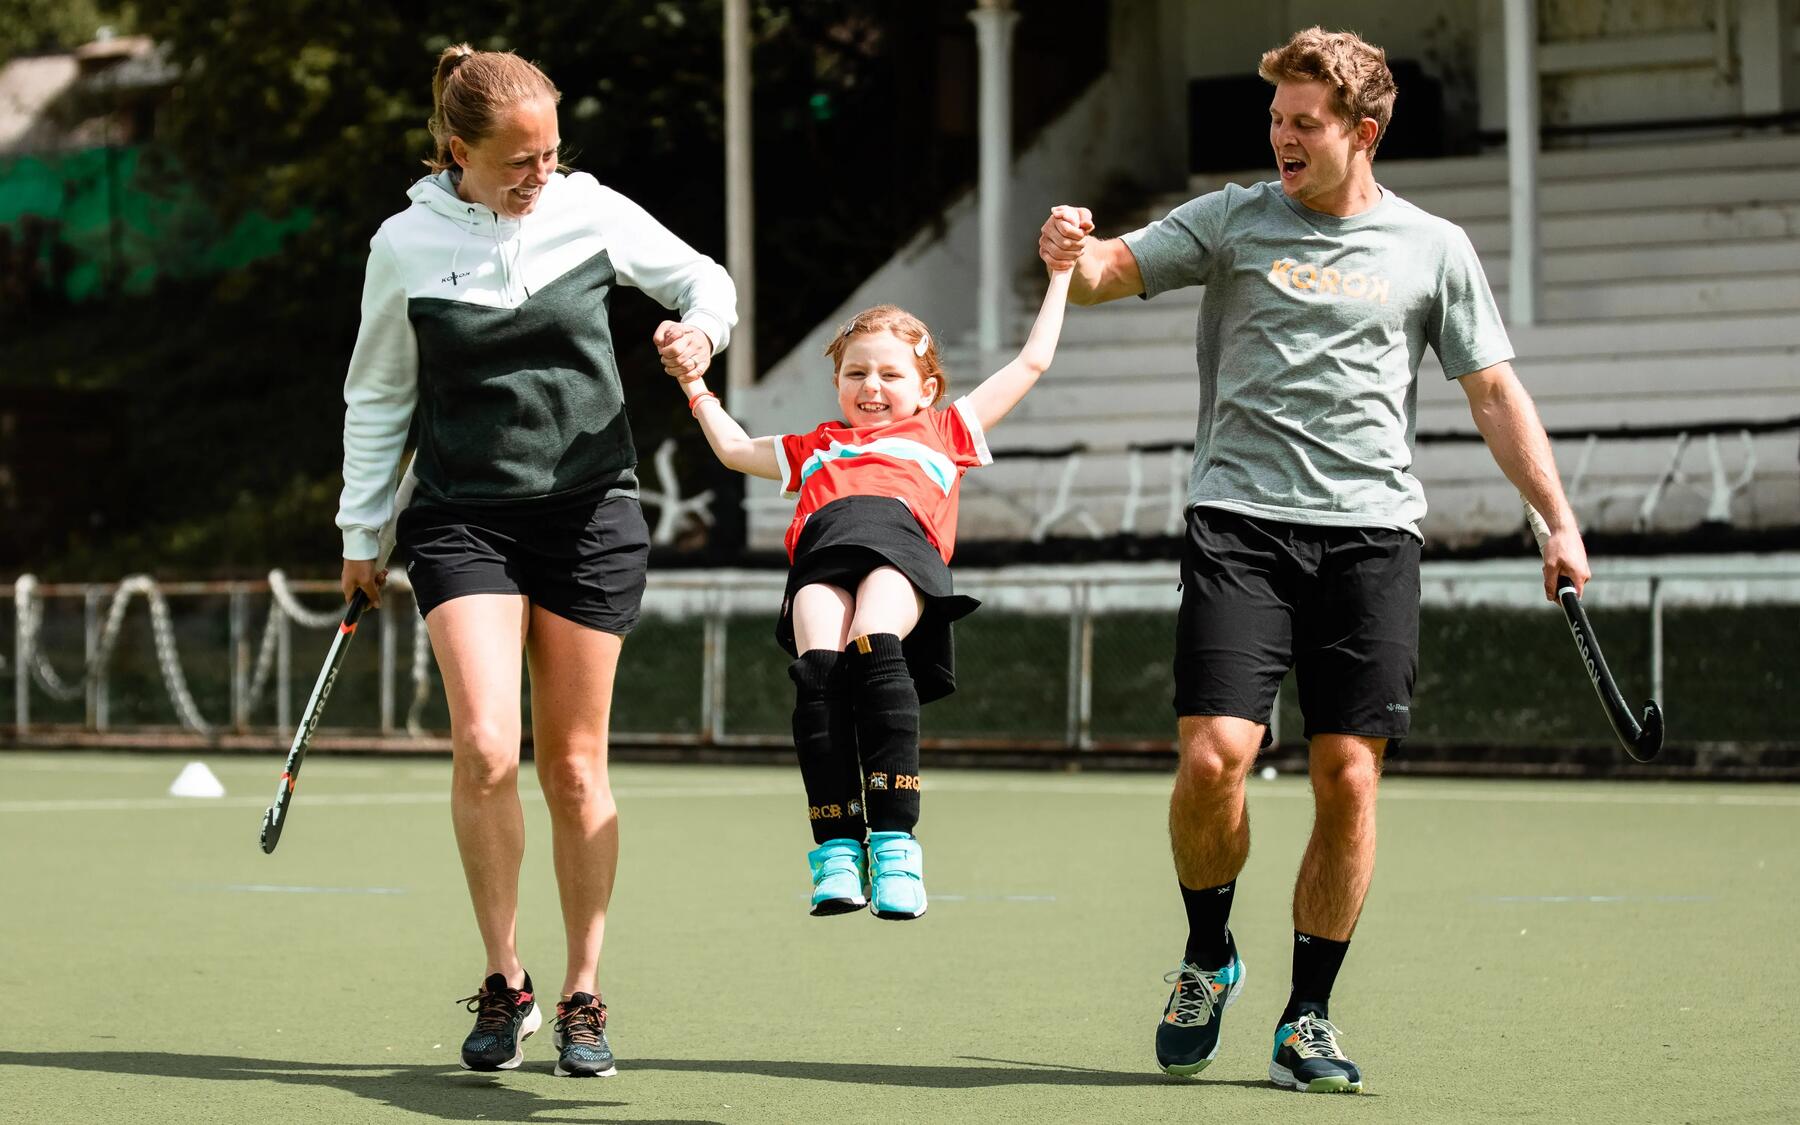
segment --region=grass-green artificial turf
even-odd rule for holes
[[[1251,782],[1253,848],[1232,919],[1250,974],[1214,1065],[1192,1082],[1160,1076],[1150,1046],[1185,930],[1165,845],[1166,776],[936,771],[928,776],[923,824],[931,912],[915,923],[807,916],[802,800],[794,771],[777,767],[617,766],[624,850],[601,975],[620,1072],[613,1080],[554,1079],[548,1031],[529,1041],[522,1070],[475,1076],[455,1064],[483,964],[446,815],[447,761],[317,756],[309,762],[280,850],[265,857],[255,839],[280,757],[210,759],[230,795],[211,802],[163,796],[183,760],[166,756],[0,753],[0,928],[6,1017],[0,1024],[0,1118],[25,1122],[501,1121],[572,1122],[1778,1121],[1800,1118],[1800,1078],[1792,1060],[1800,997],[1800,794],[1793,787],[1391,780],[1384,790],[1376,881],[1332,1004],[1368,1086],[1361,1098],[1280,1092],[1265,1081],[1270,1034],[1288,989],[1289,889],[1312,813],[1303,777]],[[542,994],[555,994],[563,953],[543,808],[528,766],[522,778],[530,839],[521,893],[521,950]]]

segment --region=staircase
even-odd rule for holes
[[[1553,435],[1560,470],[1585,528],[1612,531],[1683,531],[1711,521],[1748,529],[1800,527],[1800,427],[1770,424],[1800,416],[1800,135],[1547,152],[1539,159],[1543,289],[1539,325],[1511,329],[1516,368]],[[1198,408],[1193,343],[1200,289],[1070,311],[1055,367],[991,438],[999,462],[966,478],[961,538],[1172,533],[1178,527],[1188,452],[1166,447],[1193,441]],[[1421,368],[1416,469],[1432,506],[1423,527],[1431,541],[1450,546],[1518,528],[1518,499],[1474,434],[1465,399],[1429,355]],[[1503,314],[1507,310],[1508,230],[1505,159],[1485,157],[1377,164],[1377,179],[1404,199],[1463,226],[1480,255]],[[1192,195],[1264,176],[1260,170],[1229,178],[1196,178],[1187,194],[1166,197],[1120,231],[1155,218]],[[948,358],[963,387],[977,377],[974,355],[955,351]],[[1626,439],[1585,435],[1623,428],[1645,433]]]

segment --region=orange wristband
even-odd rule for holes
[[[694,397],[690,402],[690,411],[697,420],[698,416],[698,409],[702,402],[708,400],[719,401],[718,396],[712,392],[708,391],[704,391]]]

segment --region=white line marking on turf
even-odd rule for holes
[[[269,799],[257,797],[227,797],[202,801],[184,798],[109,798],[0,801],[0,813],[127,811],[149,811],[175,809],[235,809],[268,807]],[[386,805],[423,804],[447,801],[447,793],[401,793],[397,794],[322,794],[306,798],[307,805]]]
[[[1448,788],[1402,780],[1386,785],[1379,796],[1382,801],[1750,808],[1800,808],[1800,793],[1777,791],[1762,793],[1730,792],[1590,789],[1582,782],[1570,782],[1570,788],[1513,790],[1508,782],[1496,781],[1493,788]],[[1075,796],[1166,796],[1170,782],[1166,777],[1097,780],[1082,778],[993,780],[939,775],[926,782],[927,792],[950,794],[1037,794]],[[77,798],[0,801],[0,814],[39,812],[144,811],[174,809],[267,807],[266,799],[242,796],[203,801],[162,797],[128,798]],[[733,784],[675,785],[621,785],[614,788],[616,799],[631,800],[792,797],[800,792],[797,777]],[[448,799],[447,789],[427,792],[305,794],[307,805],[370,806],[445,803]],[[1254,783],[1248,791],[1255,798],[1310,800],[1311,787],[1299,784]],[[535,788],[520,788],[521,797],[532,798],[541,795]]]
[[[1713,896],[1705,895],[1510,895],[1506,896],[1471,896],[1469,901],[1478,902],[1512,904],[1559,904],[1563,903],[1608,904],[1641,902],[1650,903],[1697,903],[1714,901]]]
[[[1605,804],[1635,806],[1720,806],[1782,808],[1800,807],[1800,794],[1772,793],[1764,795],[1692,792],[1656,792],[1626,793],[1575,789],[1565,791],[1531,790],[1520,792],[1483,792],[1479,790],[1441,790],[1401,788],[1384,790],[1380,799],[1391,800],[1463,802],[1577,804]],[[1310,790],[1283,792],[1282,796],[1310,796]]]
[[[153,761],[104,761],[88,759],[64,760],[26,760],[0,760],[0,767],[7,769],[36,772],[105,773],[165,773],[180,766],[171,766],[168,759]]]
[[[1783,792],[1751,793],[1664,792],[1649,790],[1626,792],[1573,788],[1566,790],[1510,790],[1506,781],[1495,781],[1496,789],[1419,787],[1402,780],[1383,786],[1379,801],[1605,804],[1664,806],[1800,807],[1800,793]],[[941,776],[926,780],[926,792],[981,793],[1037,793],[1076,796],[1113,795],[1117,796],[1162,795],[1169,792],[1170,778],[1139,782],[1113,780],[1084,784],[1079,779],[1029,780],[990,782],[945,779]],[[1310,786],[1251,783],[1248,790],[1252,797],[1311,800]],[[1571,781],[1572,786],[1589,784]]]
[[[139,811],[268,807],[266,798],[243,796],[198,801],[185,798],[80,798],[0,801],[0,813]],[[801,792],[797,780],[792,784],[757,786],[615,787],[615,798],[622,800],[644,799],[791,796]],[[340,793],[310,794],[296,798],[309,806],[369,806],[434,804],[448,802],[448,791],[399,793]],[[540,789],[520,788],[521,798],[541,797]]]
[[[401,895],[407,892],[402,888],[378,887],[335,887],[263,884],[228,884],[220,886],[200,885],[192,888],[198,890],[217,890],[236,893],[330,894],[347,895]]]

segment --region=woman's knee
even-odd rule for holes
[[[517,728],[503,722],[476,722],[464,723],[453,732],[453,772],[456,782],[463,787],[486,791],[512,785],[516,779],[519,761],[519,738]]]
[[[571,746],[560,747],[548,755],[540,753],[537,764],[539,782],[547,803],[554,813],[576,815],[611,807],[613,801],[603,739],[590,739]]]

